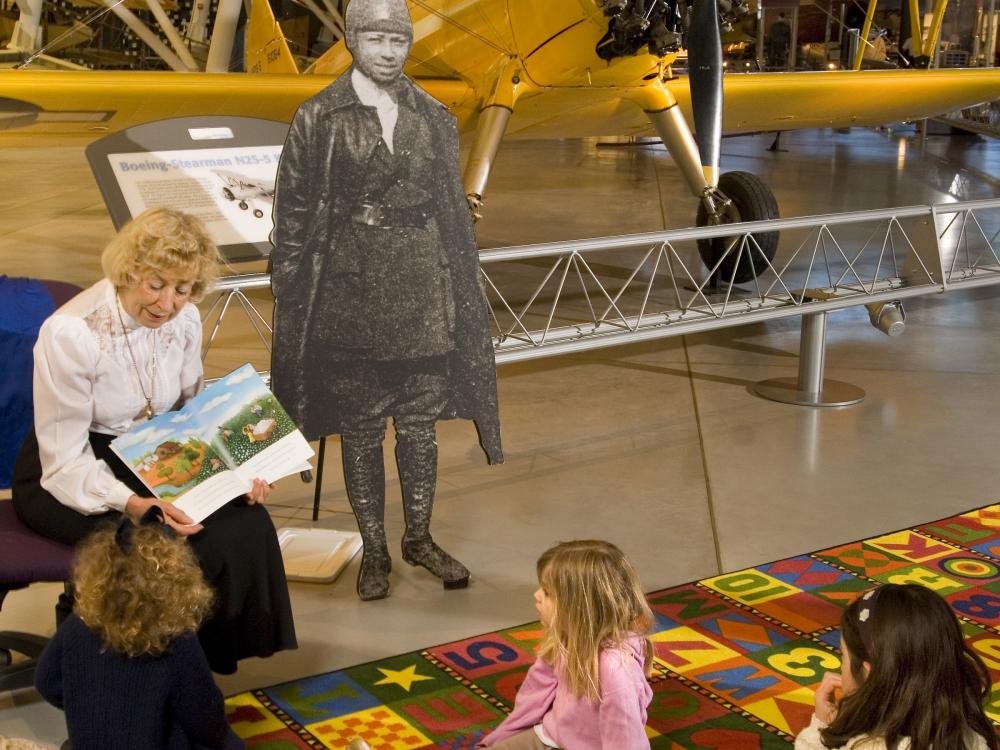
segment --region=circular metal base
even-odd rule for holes
[[[758,382],[752,386],[753,391],[758,395],[769,400],[797,405],[832,407],[852,405],[861,402],[865,397],[865,391],[851,384],[829,379],[824,379],[821,394],[809,393],[798,390],[798,378],[777,378]]]

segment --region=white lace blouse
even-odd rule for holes
[[[65,505],[87,515],[122,509],[133,492],[116,478],[105,462],[95,458],[89,442],[89,431],[119,435],[145,420],[146,395],[151,396],[153,409],[158,414],[177,407],[200,390],[203,371],[200,356],[202,327],[196,306],[188,303],[174,319],[155,329],[142,326],[122,309],[119,322],[115,288],[106,278],[73,298],[43,323],[34,350],[34,418],[42,469],[41,486]],[[122,321],[131,347],[131,355],[123,334]]]

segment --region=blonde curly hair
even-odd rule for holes
[[[193,282],[190,298],[194,303],[200,301],[218,278],[218,266],[221,261],[217,247],[200,220],[183,212],[165,208],[154,208],[146,210],[124,225],[104,249],[101,259],[102,268],[106,276],[117,289],[135,284],[145,271],[190,271]]]
[[[75,611],[85,624],[100,637],[106,647],[131,657],[144,655],[160,656],[179,635],[196,631],[211,608],[213,596],[191,549],[184,539],[174,536],[167,528],[156,523],[133,528],[127,552],[116,540],[116,528],[110,527],[96,531],[80,545],[74,567]]]

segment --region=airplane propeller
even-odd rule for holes
[[[701,194],[696,218],[698,226],[778,218],[778,207],[772,191],[760,178],[750,172],[732,172],[720,176],[720,164],[723,106],[723,60],[720,28],[723,23],[729,25],[733,7],[727,0],[694,0],[690,13],[690,23],[687,38],[689,76],[695,137],[708,189]],[[699,252],[707,268],[715,270],[717,280],[727,283],[740,283],[752,280],[774,256],[778,242],[778,232],[757,233],[743,253],[732,247],[733,239],[700,240],[698,244]],[[726,18],[720,20],[719,3],[725,3],[727,9]]]
[[[694,135],[700,154],[707,182],[712,186],[716,186],[718,181],[721,145],[723,102],[723,62],[718,8],[716,0],[694,0],[690,13],[690,28],[688,34],[688,71],[695,131]]]
[[[696,218],[698,226],[778,218],[778,208],[772,192],[760,178],[748,172],[732,172],[720,176],[720,164],[723,104],[723,64],[721,28],[728,29],[750,10],[743,0],[694,0],[688,9],[686,0],[601,0],[603,11],[609,19],[607,32],[597,44],[596,53],[605,60],[637,53],[644,49],[662,58],[686,46],[688,54],[688,72],[695,133],[691,133],[683,117],[673,108],[647,110],[653,125],[678,164],[692,193],[700,199]],[[732,239],[699,240],[699,252],[706,266],[716,274],[716,279],[728,283],[740,283],[751,280],[773,257],[777,247],[778,232],[755,234],[749,248],[741,252],[731,247]]]

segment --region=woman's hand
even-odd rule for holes
[[[164,515],[165,523],[173,529],[178,535],[185,536],[196,534],[204,528],[202,524],[195,524],[189,516],[171,503],[166,503],[155,498],[131,495],[126,504],[125,512],[136,524],[149,509],[154,505],[160,508]]]
[[[823,724],[828,725],[833,722],[837,714],[837,701],[836,692],[842,689],[842,678],[840,674],[833,672],[826,672],[816,692],[815,705],[815,715]]]
[[[263,504],[266,500],[273,486],[262,479],[253,479],[253,484],[251,490],[246,495],[249,505]]]

